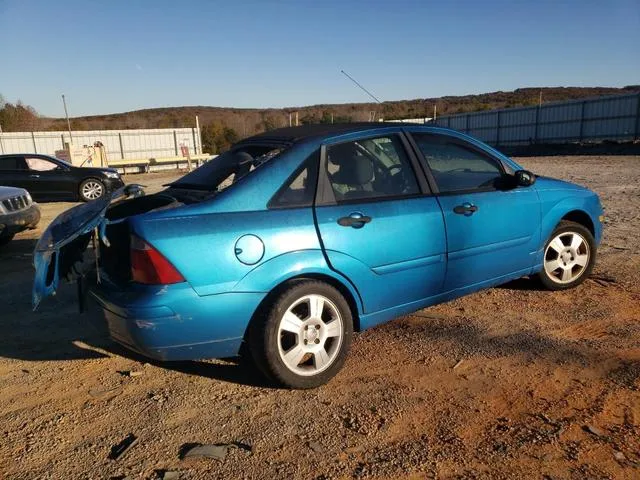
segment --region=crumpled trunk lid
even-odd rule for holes
[[[105,218],[107,211],[112,203],[116,200],[144,195],[141,185],[132,184],[121,188],[97,200],[76,206],[58,215],[45,231],[39,240],[35,248],[33,258],[35,273],[32,295],[32,303],[34,311],[43,299],[54,294],[58,288],[60,279],[68,275],[77,262],[82,262],[87,248],[94,232],[96,232],[103,246],[108,246],[109,242],[106,236],[107,227],[111,222]]]

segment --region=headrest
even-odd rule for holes
[[[352,157],[356,156],[358,152],[356,145],[352,142],[348,142],[346,143],[338,144],[330,147],[328,151],[328,157],[330,162],[335,165],[341,165],[343,161],[350,161]]]
[[[370,183],[374,177],[374,171],[372,163],[370,159],[364,156],[357,155],[350,158],[343,158],[340,164],[340,170],[332,175],[332,181],[336,183],[351,186],[358,186]]]

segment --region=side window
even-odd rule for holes
[[[56,164],[48,160],[36,157],[27,157],[26,160],[29,169],[35,171],[49,171],[54,170],[59,166]]]
[[[451,138],[445,136],[428,134],[414,134],[412,136],[426,160],[441,193],[475,190],[491,189],[497,186],[497,182],[502,178],[503,170],[499,162]]]
[[[17,156],[8,156],[6,157],[0,157],[0,170],[27,170],[27,166],[23,157]]]
[[[327,172],[337,203],[361,199],[367,199],[416,195],[420,193],[416,177],[401,140],[396,134],[389,136],[363,139],[334,145],[327,148]]]
[[[269,203],[268,208],[284,208],[307,207],[313,205],[316,189],[319,158],[319,150],[308,158],[300,169],[278,191]]]

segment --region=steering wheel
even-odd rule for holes
[[[397,169],[400,171],[404,170],[403,169],[403,166],[400,164],[395,164],[388,167],[385,167],[388,173],[393,176],[392,171],[392,170]]]
[[[390,190],[395,190],[393,186],[394,184],[399,187],[403,190],[406,188],[408,183],[405,175],[403,165],[399,164],[395,164],[384,168],[388,175],[384,177],[384,182]],[[397,173],[391,173],[395,170],[398,170],[399,174]]]

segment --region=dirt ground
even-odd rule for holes
[[[601,195],[606,213],[605,235],[593,277],[575,290],[553,293],[542,291],[536,282],[524,279],[419,312],[357,335],[344,370],[327,385],[312,391],[290,391],[270,388],[252,371],[234,362],[210,361],[157,365],[117,347],[91,319],[99,316],[95,310],[79,316],[74,301],[75,289],[67,287],[33,314],[30,307],[33,241],[56,214],[71,204],[46,204],[39,230],[20,234],[0,255],[0,478],[102,479],[109,478],[208,478],[285,479],[408,478],[531,479],[640,478],[640,172],[640,156],[520,158],[530,170],[587,185]],[[187,444],[234,444],[224,460],[179,457]],[[109,460],[110,448],[132,432],[139,440],[119,460]],[[154,189],[171,177],[167,174],[129,177]],[[132,377],[119,372],[140,372]]]

